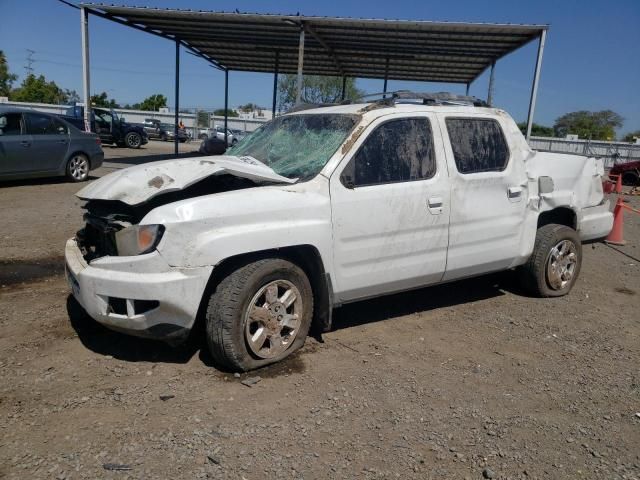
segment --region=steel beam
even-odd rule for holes
[[[301,27],[299,37],[298,61],[297,76],[297,85],[296,100],[296,104],[300,104],[302,99],[303,79],[304,50],[305,32],[304,27]]]
[[[229,71],[227,68],[225,71],[225,103],[224,110],[225,108],[224,117],[224,128],[225,148],[228,144],[228,136],[227,132],[228,124],[228,87]]]
[[[346,90],[346,82],[347,78],[348,77],[344,76],[342,78],[342,85],[341,96],[341,100],[343,101],[345,100]]]
[[[543,30],[539,39],[538,51],[533,82],[532,87],[527,121],[526,138],[527,142],[530,140],[535,108],[540,74],[546,35],[547,31]]]
[[[495,65],[496,63],[494,59],[491,64],[491,65],[488,90],[487,100],[487,104],[491,106],[493,105],[494,83],[494,75]]]
[[[89,52],[89,41],[88,18],[89,12],[83,7],[80,8],[81,24],[82,61],[83,80],[84,124],[85,131],[90,132],[91,128],[91,111],[90,96],[90,75]]]
[[[389,68],[389,57],[387,57],[385,63],[384,82],[383,88],[383,92],[386,93],[387,91],[388,78]],[[383,98],[386,98],[386,95],[383,95]]]
[[[180,62],[180,43],[177,39],[175,42],[175,89],[174,98],[175,102],[174,109],[175,107],[174,122],[174,154],[178,157],[179,151],[178,126],[179,122],[179,84]]]
[[[276,115],[277,99],[278,73],[279,67],[279,51],[275,51],[275,66],[274,77],[273,90],[272,113],[272,118],[275,118]]]
[[[469,95],[470,83],[468,83],[466,84],[466,88],[465,95],[467,96]]]

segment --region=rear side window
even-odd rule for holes
[[[35,113],[26,113],[27,121],[27,133],[34,135],[59,135],[68,133],[66,125],[57,119],[49,116]]]
[[[501,128],[498,122],[492,119],[464,118],[446,118],[446,124],[457,169],[461,173],[466,174],[482,172],[501,171],[506,168],[509,158],[509,150]]]
[[[22,131],[22,114],[18,113],[5,113],[0,115],[0,136],[17,135],[21,135]]]
[[[436,164],[433,141],[433,137],[429,120],[425,118],[407,118],[388,121],[380,125],[369,135],[343,172],[341,176],[341,181],[345,186],[352,187],[429,179],[436,174]]]

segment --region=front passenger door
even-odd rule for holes
[[[357,141],[330,179],[334,252],[335,291],[340,301],[348,301],[439,282],[444,274],[448,239],[449,205],[448,181],[441,139],[437,123],[425,113],[418,113],[413,117],[389,115],[376,120]]]
[[[28,172],[32,170],[32,166],[30,157],[31,143],[31,137],[27,135],[22,114],[17,112],[0,113],[0,175],[18,174]]]

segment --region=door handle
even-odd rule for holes
[[[427,202],[428,209],[432,214],[436,215],[441,213],[443,208],[443,201],[442,197],[436,196],[432,197],[430,197]]]
[[[520,198],[523,190],[522,187],[516,186],[518,187],[509,187],[508,190],[508,198],[511,200],[516,200]]]
[[[22,141],[20,142],[21,146],[26,147],[28,147],[32,144],[28,141]]]

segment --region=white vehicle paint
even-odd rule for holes
[[[612,216],[602,194],[603,163],[592,158],[531,151],[511,116],[497,109],[462,106],[429,106],[406,104],[373,108],[368,103],[308,110],[287,115],[358,115],[355,127],[314,178],[302,181],[281,175],[253,158],[228,156],[179,159],[140,165],[110,174],[82,189],[77,196],[99,206],[103,220],[116,229],[139,225],[161,225],[164,232],[152,251],[135,256],[97,255],[81,251],[82,241],[72,238],[66,245],[67,271],[75,296],[92,317],[111,328],[172,341],[187,334],[206,298],[208,281],[228,259],[264,251],[289,252],[302,247],[305,256],[317,256],[322,278],[315,279],[316,315],[324,328],[329,328],[331,308],[342,303],[524,265],[531,255],[542,215],[569,219],[583,242],[605,237],[612,227]],[[341,177],[352,159],[378,127],[394,119],[427,119],[431,129],[436,174],[421,180],[348,188]],[[508,147],[508,162],[503,170],[463,174],[457,170],[447,125],[447,119],[484,119],[498,123]],[[191,194],[189,189],[230,177],[253,183],[249,187],[215,188]],[[138,313],[133,301],[158,301],[155,307]],[[123,299],[123,308],[114,313],[109,298]],[[117,212],[139,212],[137,224]],[[123,208],[109,217],[114,201]]]

